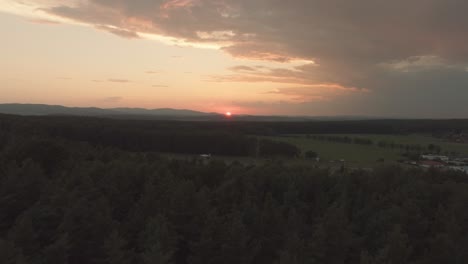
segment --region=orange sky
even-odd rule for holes
[[[259,95],[264,99],[268,97],[275,101],[277,96],[264,96],[273,86],[267,83],[231,82],[219,82],[214,80],[214,75],[230,74],[228,68],[242,62],[216,49],[204,49],[189,47],[178,47],[144,39],[126,39],[86,27],[62,24],[53,25],[45,24],[37,24],[21,17],[0,14],[0,28],[6,41],[3,41],[1,66],[2,74],[2,102],[12,102],[60,104],[78,106],[88,106],[111,107],[123,106],[156,108],[160,107],[191,108],[206,111],[224,112],[228,110],[242,112],[248,111],[242,107],[235,106],[232,102],[237,100],[243,101]]]
[[[0,52],[0,103],[39,103],[72,106],[171,108],[181,108],[224,113],[229,111],[235,114],[324,115],[352,115],[424,117],[465,117],[468,107],[462,98],[468,97],[468,41],[465,37],[468,29],[468,18],[451,5],[454,0],[432,0],[422,5],[399,0],[377,4],[370,0],[352,2],[316,0],[277,1],[211,0],[72,0],[68,1],[48,0],[0,0],[0,32],[2,36]],[[399,20],[394,20],[397,11]]]
[[[0,13],[0,30],[3,36],[2,59],[0,63],[2,71],[1,102],[58,104],[70,106],[131,107],[158,108],[162,107],[183,108],[212,112],[223,112],[230,111],[237,114],[302,114],[274,108],[267,105],[299,104],[305,101],[317,101],[328,100],[324,97],[340,94],[339,90],[317,87],[312,95],[282,94],[277,91],[290,87],[297,89],[305,85],[297,84],[296,80],[276,82],[261,80],[261,76],[247,74],[241,67],[291,69],[311,62],[301,61],[282,62],[234,57],[221,50],[219,43],[185,43],[181,45],[172,43],[167,37],[151,34],[139,39],[123,38],[83,24],[65,21],[40,12],[29,13],[26,7],[4,7],[4,13]]]

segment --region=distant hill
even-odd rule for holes
[[[182,109],[176,109],[166,108],[154,109],[132,108],[111,108],[113,109],[108,109],[118,113],[137,115],[150,115],[173,116],[208,116],[217,115],[219,114],[213,113],[208,113],[190,110]]]
[[[92,116],[107,115],[116,113],[111,110],[97,108],[89,107],[91,108],[71,107],[66,107],[58,105],[29,104],[0,104],[0,113],[20,115],[69,115]]]
[[[213,113],[208,113],[182,109],[172,109],[168,108],[154,109],[132,108],[116,108],[106,109],[91,107],[87,108],[83,107],[68,107],[57,105],[29,104],[0,104],[0,113],[9,114],[34,116],[35,115],[63,115],[86,116],[106,116],[110,117],[127,116],[138,116],[183,117],[208,117],[212,116],[214,117],[219,116],[219,114]]]
[[[317,116],[313,117],[309,116],[273,116],[237,115],[227,118],[222,114],[216,113],[209,113],[184,109],[161,108],[157,109],[131,108],[111,108],[107,109],[92,107],[68,107],[57,105],[31,104],[0,104],[0,113],[7,114],[30,116],[58,115],[81,116],[108,117],[110,118],[123,119],[162,120],[199,121],[209,121],[230,120],[239,121],[282,122],[320,121],[341,121],[381,119],[377,117],[351,116]]]

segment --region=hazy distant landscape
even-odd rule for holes
[[[0,0],[0,264],[468,264],[468,1],[452,0],[347,0],[301,0],[289,1],[245,0]]]
[[[209,113],[183,109],[177,109],[163,108],[155,109],[133,108],[113,108],[105,109],[93,107],[86,108],[82,107],[68,107],[56,105],[30,104],[0,104],[0,113],[9,114],[38,116],[36,115],[60,115],[83,116],[91,116],[117,118],[150,119],[173,120],[203,120],[207,121],[212,120],[222,120],[226,119],[225,113]],[[361,120],[376,119],[376,117],[354,116],[303,116],[245,115],[235,115],[228,118],[239,121],[293,121],[328,120]]]
[[[330,134],[330,136],[347,137],[351,139],[364,139],[373,141],[367,144],[358,144],[337,142],[332,140],[319,140],[310,135],[289,135],[271,138],[273,139],[290,143],[295,145],[300,148],[303,152],[312,151],[319,153],[322,158],[326,160],[338,160],[343,159],[355,166],[374,166],[380,162],[394,163],[407,159],[404,155],[409,147],[418,145],[422,148],[421,152],[432,152],[426,148],[431,144],[441,147],[440,153],[448,156],[452,155],[464,157],[468,157],[468,144],[460,144],[448,141],[440,138],[436,138],[431,135],[425,134],[396,135],[368,134],[349,134],[345,135],[337,134]],[[383,143],[393,144],[396,146],[378,146]],[[329,135],[320,135],[326,137]]]
[[[392,263],[428,263],[446,259],[461,264],[467,257],[464,248],[467,244],[466,212],[468,177],[461,164],[468,164],[468,143],[459,142],[468,125],[467,120],[392,120],[280,122],[222,120],[218,121],[188,121],[106,118],[41,113],[41,115],[25,116],[0,114],[0,239],[0,258],[14,264],[19,260],[42,263],[207,263],[368,263],[374,263],[381,258]],[[424,154],[448,155],[444,166],[425,167]]]
[[[119,117],[122,116],[133,117],[145,117],[143,116],[158,118],[158,117],[167,118],[187,117],[185,118],[197,117],[201,118],[208,117],[215,119],[220,117],[220,114],[212,113],[207,113],[189,110],[184,110],[164,108],[156,109],[130,108],[117,108],[105,109],[93,107],[86,108],[82,107],[68,107],[56,105],[26,104],[0,104],[0,113],[8,114],[27,115],[35,116],[40,115],[60,115],[83,116]]]

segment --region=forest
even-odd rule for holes
[[[294,165],[284,162],[283,158],[297,155],[297,149],[289,144],[256,139],[251,131],[277,133],[288,124],[165,122],[137,121],[74,117],[24,117],[0,115],[0,263],[65,264],[175,264],[234,263],[277,264],[322,263],[397,264],[468,263],[468,177],[460,172],[412,169],[395,166],[383,166],[371,171],[358,170],[334,172],[306,165]],[[247,165],[240,162],[225,163],[221,160],[201,161],[196,157],[184,159],[169,158],[161,153],[168,151],[187,153],[215,153],[231,156],[255,155],[270,157],[270,162],[258,165]],[[440,131],[452,130],[451,125],[445,125]],[[305,128],[320,125],[302,124]],[[330,129],[327,122],[321,130]]]

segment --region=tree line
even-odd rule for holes
[[[175,121],[153,120],[139,120],[135,119],[131,120],[88,117],[68,116],[44,116],[28,117],[0,114],[0,126],[9,126],[14,123],[21,124],[26,128],[26,123],[34,122],[34,127],[41,126],[47,126],[50,130],[54,127],[61,126],[63,130],[65,126],[94,126],[98,125],[103,126],[133,126],[145,129],[165,129],[169,128],[180,131],[186,129],[194,130],[236,132],[251,135],[271,136],[289,134],[400,134],[413,134],[417,133],[426,134],[431,134],[437,137],[442,137],[448,134],[459,134],[464,132],[468,132],[468,119],[446,120],[373,120],[324,121],[319,120],[313,121],[283,122],[274,121],[270,122],[242,121],[227,120],[221,121]]]
[[[129,151],[173,153],[188,154],[211,154],[225,156],[236,156],[287,157],[292,158],[300,155],[300,150],[292,144],[265,139],[259,139],[254,136],[244,134],[234,129],[232,130],[220,123],[218,129],[206,128],[202,122],[158,122],[131,120],[119,120],[84,117],[31,117],[5,116],[8,118],[0,118],[0,131],[14,131],[18,144],[27,148],[40,150],[33,144],[44,144],[35,142],[34,139],[55,138],[72,141],[84,141],[95,146],[120,148]]]
[[[67,137],[53,136],[33,130],[27,131],[15,126],[0,126],[0,257],[2,263],[67,264],[132,264],[163,263],[172,264],[231,263],[281,264],[308,263],[357,263],[361,264],[396,263],[466,263],[468,259],[468,192],[468,177],[460,172],[382,167],[372,172],[359,170],[341,173],[278,161],[259,165],[247,165],[237,162],[227,164],[217,159],[204,164],[195,159],[170,159],[152,151],[143,151],[123,145],[97,145],[87,140],[71,140]]]
[[[369,146],[377,146],[380,148],[402,151],[404,156],[418,156],[424,153],[431,154],[442,154],[454,156],[458,156],[460,154],[452,151],[450,152],[444,151],[440,145],[435,144],[431,143],[426,145],[420,144],[408,144],[396,143],[393,141],[384,140],[380,140],[376,141],[370,138],[362,137],[343,136],[337,135],[314,135],[308,134],[306,137],[311,139],[330,142],[348,144],[353,144]]]

